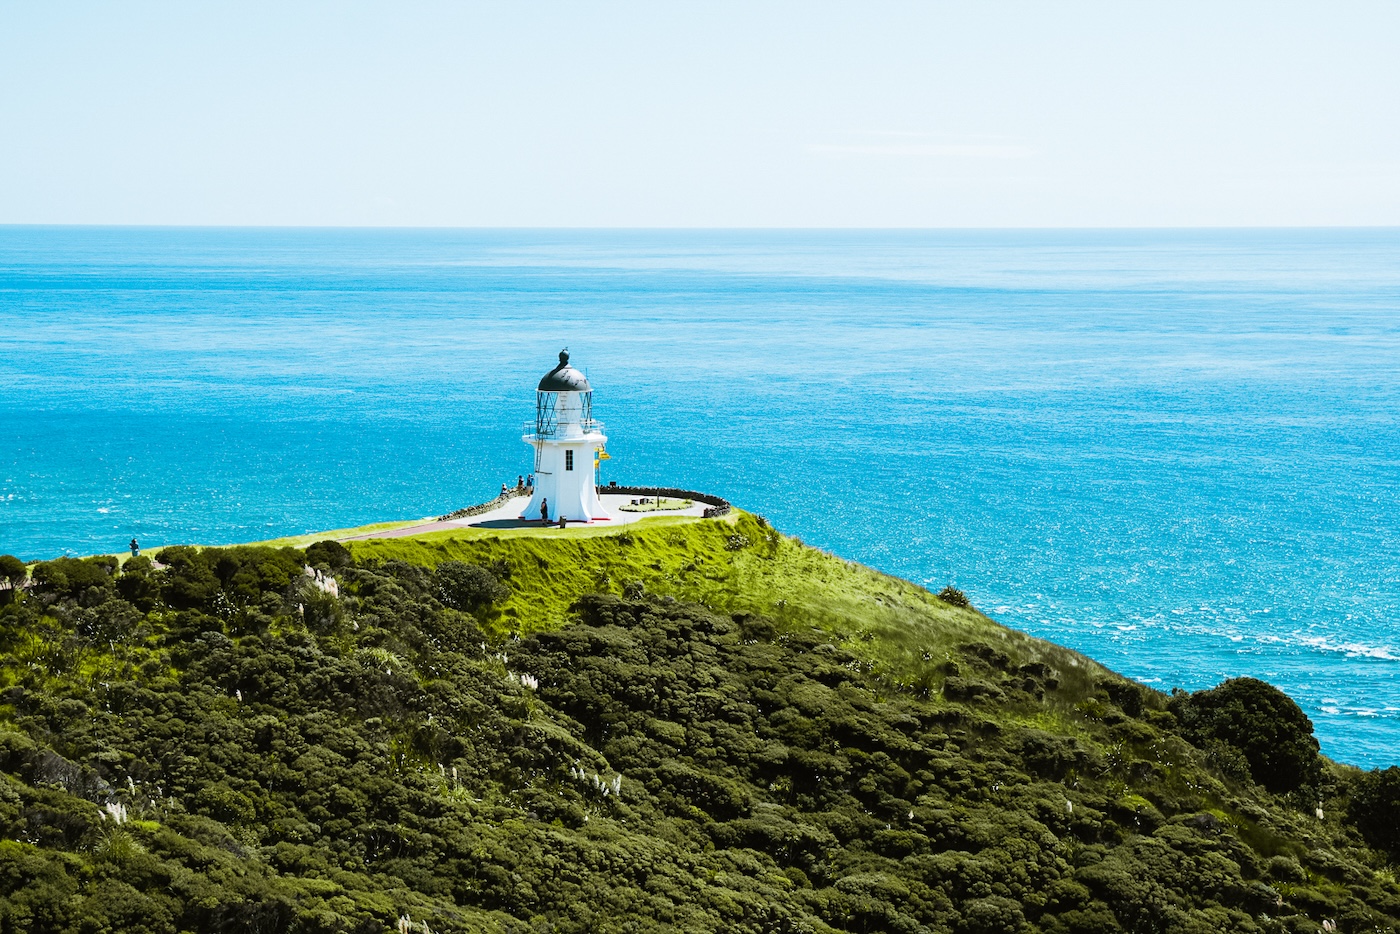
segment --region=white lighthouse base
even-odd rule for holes
[[[606,442],[606,438],[598,433],[558,441],[534,441],[543,448],[538,459],[540,467],[534,474],[534,488],[529,503],[520,515],[523,520],[558,522],[561,517],[570,522],[590,522],[611,520],[597,493],[595,467],[595,452]]]
[[[608,521],[612,518],[607,512],[595,490],[592,496],[569,490],[560,491],[556,485],[552,495],[545,489],[553,484],[542,484],[540,476],[536,475],[536,486],[528,504],[518,517],[527,521],[540,521],[542,517],[541,505],[546,504],[544,520],[553,523],[563,517],[570,523],[581,522]]]

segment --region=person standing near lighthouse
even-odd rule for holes
[[[545,521],[556,521],[562,517],[572,522],[589,522],[608,519],[597,494],[595,469],[599,454],[606,442],[602,424],[592,418],[592,389],[585,376],[570,365],[568,350],[559,353],[559,364],[541,379],[537,388],[537,409],[534,424],[528,424],[522,440],[534,449],[534,491],[522,517],[538,515]]]

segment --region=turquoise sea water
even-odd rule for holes
[[[605,477],[719,492],[811,543],[935,588],[954,582],[1002,622],[1074,647],[1154,686],[1200,688],[1243,673],[1276,682],[1305,706],[1329,755],[1366,766],[1400,762],[1400,231],[1028,232],[667,232],[0,229],[0,549],[29,558],[119,550],[134,534],[144,544],[233,542],[437,513],[485,499],[531,464],[519,427],[532,413],[534,383],[566,344],[589,375],[611,439]]]

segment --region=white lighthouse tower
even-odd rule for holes
[[[585,376],[569,364],[569,355],[566,349],[559,354],[559,365],[544,376],[537,386],[537,410],[534,425],[527,424],[523,440],[534,448],[534,491],[522,518],[539,519],[543,505],[548,520],[557,521],[561,516],[569,521],[584,522],[607,518],[597,494],[595,471],[596,456],[606,442],[603,426],[592,419],[592,390]]]

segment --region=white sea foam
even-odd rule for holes
[[[1400,651],[1389,645],[1373,645],[1356,641],[1340,641],[1327,636],[1298,633],[1283,635],[1264,633],[1257,636],[1258,641],[1273,644],[1294,645],[1311,649],[1319,652],[1344,655],[1349,658],[1366,658],[1384,661],[1400,661]]]

